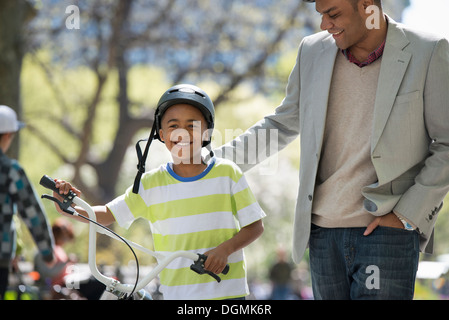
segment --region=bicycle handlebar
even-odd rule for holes
[[[67,195],[60,195],[63,199],[62,203],[60,200],[59,200],[51,196],[46,195],[42,195],[42,199],[43,198],[53,201],[58,204],[61,209],[65,212],[72,215],[75,215],[76,211],[71,207],[71,205],[73,201],[76,197],[76,195],[73,191],[69,191]],[[59,190],[60,189],[56,188],[56,184],[54,180],[45,174],[40,180],[40,184],[44,187],[49,189],[59,194]]]
[[[56,183],[53,179],[46,175],[45,175],[41,178],[40,183],[41,185],[46,188],[56,192],[59,192],[59,190],[60,189],[56,188]]]
[[[180,251],[174,252],[168,255],[163,255],[149,250],[137,244],[123,238],[116,234],[111,230],[96,221],[96,215],[93,209],[88,203],[76,196],[71,190],[67,195],[60,195],[63,200],[61,201],[49,195],[42,195],[43,198],[53,201],[65,212],[72,215],[81,217],[89,221],[89,246],[88,255],[89,267],[93,276],[107,287],[109,291],[117,291],[123,293],[130,293],[141,290],[150,282],[170,263],[174,260],[181,257],[189,259],[195,262],[190,266],[191,270],[201,275],[207,274],[214,278],[218,283],[222,280],[219,276],[205,269],[204,264],[207,258],[205,255],[186,251]],[[115,239],[119,239],[125,242],[130,248],[133,247],[153,256],[158,259],[158,265],[143,278],[134,285],[123,284],[112,278],[105,276],[98,270],[96,260],[96,232],[104,234]],[[54,180],[45,174],[40,180],[40,184],[45,187],[59,194],[59,191]],[[88,213],[88,218],[79,214],[71,207],[72,203],[84,209]],[[221,274],[227,274],[229,270],[228,263]]]

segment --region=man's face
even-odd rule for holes
[[[356,9],[351,0],[316,0],[316,11],[322,15],[321,29],[327,31],[332,35],[336,42],[336,45],[341,49],[347,49],[364,41],[367,37],[366,16],[363,4],[363,1],[358,1]]]

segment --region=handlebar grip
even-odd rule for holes
[[[222,274],[226,275],[229,271],[230,269],[229,263],[228,265],[227,263],[223,271],[222,270]]]
[[[40,186],[41,185],[44,187],[54,191],[56,192],[60,191],[56,188],[56,184],[54,180],[48,176],[46,175],[45,175],[41,178],[40,182]]]
[[[76,214],[76,212],[71,206],[76,195],[73,191],[69,191],[68,193],[64,195],[59,195],[64,199],[61,201],[54,197],[47,195],[42,195],[41,197],[55,202],[60,208],[62,210],[67,213],[72,215]],[[60,189],[56,188],[56,184],[54,180],[45,174],[40,180],[40,184],[44,187],[49,189],[59,194],[59,190]]]
[[[198,254],[198,260],[193,263],[190,267],[190,269],[201,275],[203,274],[207,274],[214,278],[217,282],[221,282],[221,278],[217,275],[212,272],[205,269],[204,264],[207,258],[207,256],[203,254]],[[229,272],[230,267],[227,263],[225,267],[221,273],[225,275]]]

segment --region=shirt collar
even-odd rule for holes
[[[193,182],[201,179],[207,175],[215,165],[216,159],[215,157],[212,157],[207,164],[207,167],[203,172],[196,176],[192,177],[182,177],[176,174],[174,171],[172,162],[168,163],[167,162],[166,169],[167,171],[172,177],[181,182]]]

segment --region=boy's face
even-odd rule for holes
[[[0,148],[1,148],[3,153],[6,153],[8,150],[14,138],[15,134],[14,132],[10,133],[5,133],[0,135]]]
[[[175,164],[183,163],[184,164],[201,164],[201,152],[203,140],[207,139],[208,132],[205,118],[200,110],[188,104],[178,104],[170,107],[164,114],[161,120],[161,128],[159,132],[161,139],[165,144],[167,148],[171,153]]]

